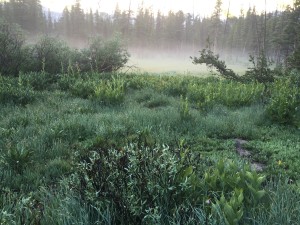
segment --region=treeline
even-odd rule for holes
[[[32,32],[60,35],[68,38],[79,39],[84,39],[94,36],[100,36],[104,38],[108,38],[118,33],[127,41],[129,45],[137,47],[156,47],[162,49],[181,49],[186,46],[192,46],[197,50],[207,45],[208,38],[217,52],[240,52],[245,54],[258,52],[263,49],[278,62],[281,62],[294,52],[300,52],[299,48],[300,38],[300,1],[296,0],[293,6],[289,6],[283,11],[276,11],[269,13],[263,13],[257,12],[255,8],[249,8],[246,12],[242,11],[238,17],[234,16],[229,16],[229,11],[226,19],[221,19],[221,13],[222,1],[218,0],[213,13],[210,17],[202,17],[181,11],[176,12],[170,11],[166,16],[160,12],[154,13],[151,9],[140,6],[136,12],[129,7],[128,10],[120,10],[117,4],[114,14],[110,15],[96,11],[84,12],[80,4],[80,0],[76,0],[75,4],[69,8],[65,8],[60,19],[53,20],[49,11],[47,13],[43,12],[41,4],[39,0],[11,0],[0,5],[0,14],[4,16],[8,21],[20,24],[23,29]]]

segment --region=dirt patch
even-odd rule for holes
[[[247,143],[249,143],[245,140],[239,139],[235,139],[236,145],[236,150],[240,157],[247,158],[249,159],[251,167],[251,169],[256,171],[258,172],[262,172],[266,166],[267,165],[261,164],[263,163],[256,162],[251,160],[251,152],[243,148],[243,145]]]

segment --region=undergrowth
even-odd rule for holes
[[[170,76],[158,76],[146,74],[100,74],[96,73],[53,75],[42,73],[21,74],[17,78],[0,77],[0,84],[0,224],[231,224],[299,224],[299,189],[300,171],[298,167],[300,160],[297,154],[299,147],[299,90],[296,83],[287,79],[278,79],[268,87],[269,93],[264,92],[264,86],[255,82],[240,83],[209,78]],[[251,153],[251,157],[242,159],[236,153],[236,138],[248,141],[243,147]],[[252,171],[249,164],[254,161],[265,165],[264,173]]]

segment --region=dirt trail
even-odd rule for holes
[[[235,139],[236,145],[236,150],[239,155],[244,158],[248,158],[250,162],[251,168],[251,169],[256,171],[259,172],[263,171],[266,166],[264,164],[251,160],[251,152],[243,148],[243,145],[247,143],[247,141],[245,140],[239,139]]]

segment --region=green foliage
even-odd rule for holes
[[[63,42],[55,38],[44,36],[32,47],[27,64],[24,65],[25,69],[23,70],[28,71],[45,72],[51,74],[57,74],[61,72],[62,66],[67,67],[69,60],[72,55],[71,51],[67,45]]]
[[[300,220],[300,207],[299,188],[296,189],[292,186],[288,184],[288,180],[275,180],[277,181],[270,182],[267,187],[270,191],[269,194],[271,205],[267,208],[262,208],[262,210],[257,211],[253,210],[252,215],[255,216],[255,224],[261,225],[268,224],[298,224]]]
[[[75,96],[83,98],[88,98],[94,95],[95,86],[96,86],[95,82],[93,79],[89,79],[85,80],[82,78],[76,78],[78,79],[74,79],[73,82],[69,83],[69,88],[71,93]],[[71,78],[68,82],[72,81]],[[68,79],[67,77],[64,78]]]
[[[295,50],[294,53],[287,58],[287,62],[288,66],[287,64],[288,69],[295,69],[300,70],[300,47],[297,47],[299,48]]]
[[[125,91],[125,84],[124,80],[120,77],[114,78],[116,77],[112,77],[112,80],[101,80],[96,86],[95,85],[93,98],[97,101],[102,102],[105,104],[109,104],[113,105],[120,104],[124,101]]]
[[[25,40],[22,35],[22,33],[20,29],[17,25],[13,24],[11,24],[1,18],[0,19],[0,74],[5,75],[16,76],[19,72],[20,67],[22,63],[23,57],[22,48]]]
[[[209,49],[202,49],[204,50],[200,51],[200,57],[191,57],[192,60],[193,58],[193,64],[205,64],[210,68],[214,68],[219,72],[221,76],[227,79],[238,81],[241,80],[240,76],[236,74],[233,70],[227,68],[225,62],[219,59],[219,55],[214,55],[214,53]]]
[[[145,107],[151,108],[155,108],[167,106],[169,103],[168,98],[167,98],[163,96],[157,96],[157,98],[150,99],[146,102],[144,103]]]
[[[204,177],[205,183],[208,187],[208,192],[211,196],[211,198],[215,198],[215,203],[212,204],[212,213],[222,219],[224,218],[226,225],[237,225],[242,219],[244,214],[244,210],[247,211],[247,209],[252,208],[258,205],[266,194],[266,192],[263,188],[262,184],[265,180],[265,176],[261,176],[254,171],[251,171],[249,166],[244,166],[243,168],[239,168],[235,163],[226,163],[221,159],[214,168],[207,172],[206,172]],[[220,192],[222,193],[220,197]]]
[[[242,188],[241,190],[236,189],[233,193],[229,201],[227,200],[223,194],[222,195],[220,199],[221,200],[216,200],[216,203],[212,205],[213,213],[215,215],[225,219],[225,223],[228,225],[238,225],[243,216],[244,212],[243,211],[243,201],[244,197]],[[217,215],[220,214],[222,215]]]
[[[256,58],[252,55],[249,56],[249,61],[252,65],[246,72],[244,76],[240,76],[236,74],[233,70],[227,68],[225,61],[219,60],[219,55],[215,55],[210,49],[204,49],[200,52],[201,56],[199,58],[195,57],[190,59],[193,59],[193,64],[206,64],[210,68],[215,68],[220,74],[223,78],[240,82],[244,82],[248,80],[253,81],[260,83],[266,84],[275,80],[276,71],[270,68],[271,64],[266,55],[265,51],[260,51]]]
[[[234,162],[227,163],[222,160],[217,163],[215,168],[210,171],[205,173],[205,182],[208,187],[209,192],[213,194],[215,193],[221,192],[226,195],[226,194],[230,193],[236,189],[242,190],[243,194],[243,202],[244,206],[248,207],[252,207],[257,205],[266,193],[263,189],[262,184],[265,179],[265,176],[258,175],[255,171],[251,171],[250,166],[247,165],[240,169]]]
[[[299,194],[297,186],[299,182],[299,130],[290,126],[273,124],[263,116],[266,106],[259,101],[264,85],[253,82],[244,84],[209,78],[205,79],[194,77],[164,76],[133,74],[115,77],[111,74],[103,74],[91,73],[81,74],[76,73],[54,76],[43,73],[20,74],[19,78],[1,77],[3,87],[10,86],[14,88],[14,94],[23,89],[28,89],[36,96],[34,104],[20,106],[17,101],[6,101],[12,104],[1,104],[0,111],[0,196],[0,223],[17,224],[208,224],[216,225],[235,224],[273,224],[277,221],[299,224]],[[264,163],[266,177],[251,170],[236,154],[235,138],[242,138],[249,142],[244,147],[251,152],[251,160]],[[196,110],[202,96],[215,96],[206,107],[206,112]],[[278,189],[270,183],[280,175],[290,181]],[[276,83],[269,88],[271,96],[278,92]],[[294,73],[292,80],[288,84],[294,86],[298,73]],[[94,93],[99,83],[99,97]],[[153,109],[146,106],[161,106]],[[99,100],[107,105],[98,104]],[[113,106],[122,103],[122,107]]]
[[[298,126],[300,125],[300,93],[299,88],[289,79],[285,80],[277,80],[274,84],[271,95],[270,101],[267,107],[267,115],[274,121],[283,124],[292,124]]]
[[[158,146],[154,148],[140,147],[134,144],[127,147],[119,149],[105,149],[101,148],[89,153],[89,156],[78,165],[78,177],[74,181],[85,199],[86,199],[95,207],[101,207],[112,204],[116,209],[118,213],[113,216],[117,223],[133,223],[142,222],[149,219],[149,213],[153,210],[158,210],[161,221],[165,220],[170,215],[177,205],[183,204],[184,199],[180,194],[189,189],[189,185],[180,183],[186,181],[191,174],[190,169],[184,167],[168,147]]]
[[[89,70],[100,73],[105,72],[111,72],[116,71],[124,67],[127,62],[129,58],[129,54],[123,46],[118,38],[105,42],[98,37],[91,40],[88,49],[84,50],[83,54],[87,61],[80,62],[80,66],[85,69],[83,71]],[[88,66],[91,68],[84,68]]]
[[[15,79],[11,79],[1,76],[0,77],[0,103],[3,104],[11,103],[23,105],[27,105],[29,103],[33,102],[35,99],[35,94],[31,87],[24,85],[23,87],[22,81]]]
[[[31,73],[22,74],[24,73],[19,74],[19,84],[24,87],[30,87],[34,90],[36,91],[51,90],[53,87],[58,81],[59,77],[58,75],[54,76],[46,72],[29,72]]]
[[[59,73],[67,73],[73,75],[77,75],[83,72],[111,72],[116,71],[124,67],[129,58],[129,54],[125,48],[122,45],[120,40],[116,38],[112,40],[104,42],[98,38],[92,40],[88,48],[81,51],[71,49],[63,42],[55,38],[47,36],[42,37],[37,43],[32,46],[23,46],[24,42],[21,32],[17,26],[9,24],[9,23],[0,19],[0,41],[1,45],[0,54],[0,73],[4,75],[16,75],[21,71],[25,73],[28,72],[44,72],[52,75],[56,75]]]
[[[200,109],[207,109],[211,107],[216,104],[221,104],[229,107],[233,107],[246,106],[260,101],[263,90],[263,86],[254,82],[245,84],[242,84],[238,82],[232,81],[229,82],[220,80],[222,81],[216,81],[197,84],[190,84],[188,88],[188,94],[187,92],[188,97],[191,101],[196,103]]]
[[[252,55],[249,56],[249,61],[252,65],[252,67],[248,68],[248,69],[245,74],[245,78],[250,80],[265,84],[272,82],[274,82],[275,78],[275,71],[270,68],[272,64],[267,57],[265,52],[264,51],[260,51],[257,57],[255,57]]]
[[[266,173],[270,176],[276,177],[278,176],[286,178],[295,181],[300,179],[300,170],[298,164],[299,157],[298,153],[299,145],[299,132],[295,127],[293,134],[284,132],[281,127],[273,127],[273,129],[268,131],[267,136],[265,133],[263,139],[259,141],[258,140],[252,141],[245,146],[251,152],[253,160],[260,162],[268,166],[266,168]],[[276,138],[270,138],[270,134],[272,136],[276,136]],[[280,135],[277,133],[279,131]]]
[[[0,223],[3,224],[38,224],[41,222],[41,218],[43,214],[43,205],[35,199],[32,193],[28,195],[17,196],[17,194],[10,192],[4,192],[0,199],[4,202],[0,202],[0,208],[1,206],[0,215]]]
[[[33,162],[32,159],[32,151],[28,150],[23,147],[19,146],[15,147],[8,147],[8,148],[7,152],[2,155],[1,158],[1,163],[5,166],[12,170],[17,174],[22,174],[25,169]]]
[[[179,111],[181,120],[189,120],[191,117],[189,106],[188,98],[186,96],[185,100],[181,95],[180,100],[180,107]]]

